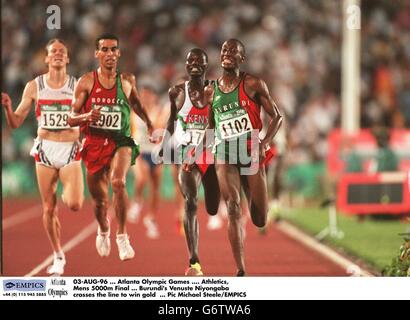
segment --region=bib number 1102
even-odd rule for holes
[[[245,115],[221,122],[220,126],[222,137],[223,139],[235,137],[243,134],[252,130],[252,128],[249,117],[247,114]]]

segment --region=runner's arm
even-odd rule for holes
[[[166,130],[163,135],[162,143],[159,152],[159,156],[163,156],[163,148],[167,145],[175,130],[175,122],[177,119],[177,115],[178,111],[182,106],[184,98],[184,91],[178,86],[174,86],[168,90],[170,105],[170,113],[168,121]]]
[[[256,78],[253,84],[253,88],[255,91],[257,99],[261,104],[261,105],[265,111],[271,118],[265,137],[262,139],[261,143],[263,147],[269,145],[279,129],[282,123],[283,119],[279,109],[273,99],[270,95],[268,88],[266,84],[263,80]]]
[[[135,113],[144,121],[147,126],[148,132],[151,137],[154,129],[151,121],[145,109],[142,105],[139,96],[138,91],[136,87],[136,80],[134,75],[127,73],[123,75],[125,75],[126,79],[130,82],[132,87],[129,99],[130,103],[131,106]]]
[[[72,111],[69,117],[67,123],[68,121],[69,126],[73,127],[89,122],[95,122],[99,120],[101,114],[100,112],[100,108],[94,109],[87,113],[81,113],[81,110],[86,102],[89,94],[90,86],[90,82],[91,80],[91,87],[94,79],[90,79],[90,75],[87,74],[80,78],[75,88],[74,97],[72,103]]]
[[[208,130],[214,130],[215,128],[214,112],[213,111],[212,104],[214,93],[213,85],[211,84],[210,84],[204,88],[204,105],[208,105],[209,106],[208,111],[208,124],[206,128],[206,132]],[[207,140],[206,139],[207,134],[205,134],[197,149],[198,151],[200,146],[203,150],[209,147],[214,141],[214,139]],[[205,146],[204,144],[204,140],[206,140],[205,143]]]
[[[36,99],[37,92],[36,82],[33,80],[27,83],[22,96],[21,101],[16,110],[14,112],[12,106],[12,101],[7,93],[2,93],[2,105],[4,109],[6,117],[6,120],[9,126],[13,129],[20,127],[29,113],[32,106]]]
[[[177,114],[182,105],[184,93],[179,86],[175,86],[171,88],[170,88],[168,92],[170,103],[170,115],[167,124],[167,130],[169,133],[171,137],[174,132],[175,128],[175,122],[177,119]]]

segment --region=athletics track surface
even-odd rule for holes
[[[160,203],[159,226],[161,235],[159,239],[153,240],[146,237],[141,218],[138,224],[127,224],[131,242],[136,253],[135,259],[120,262],[114,236],[116,228],[115,218],[111,226],[111,238],[112,248],[110,256],[106,258],[99,257],[95,248],[96,225],[90,201],[86,200],[80,212],[72,213],[59,201],[59,215],[62,226],[62,245],[70,248],[66,255],[67,263],[64,276],[183,276],[188,263],[188,256],[184,237],[176,232],[176,205],[172,202],[164,202]],[[344,276],[347,272],[326,258],[308,248],[279,231],[274,225],[270,225],[265,235],[259,234],[257,229],[248,221],[246,228],[245,253],[248,276]],[[23,199],[3,199],[3,276],[21,276],[28,275],[47,276],[45,269],[41,265],[51,253],[51,248],[42,225],[40,202],[36,199]],[[202,202],[199,207],[200,238],[199,251],[204,276],[235,276],[235,267],[229,244],[225,220],[222,229],[211,231],[206,228],[207,218]]]

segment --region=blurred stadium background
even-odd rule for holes
[[[2,0],[2,90],[10,94],[16,108],[26,81],[47,70],[44,61],[44,46],[50,38],[60,37],[68,44],[70,57],[69,73],[78,76],[96,67],[94,56],[94,39],[102,32],[108,31],[119,35],[122,54],[119,68],[135,73],[138,85],[153,87],[159,96],[164,112],[168,112],[167,89],[183,77],[185,55],[193,47],[202,47],[209,55],[208,79],[214,79],[220,74],[219,61],[220,46],[228,38],[236,37],[246,45],[248,59],[244,69],[265,79],[272,95],[286,118],[287,148],[284,157],[284,193],[293,195],[292,206],[311,204],[310,210],[286,209],[291,220],[315,234],[327,224],[326,211],[317,208],[317,204],[326,197],[324,179],[327,174],[326,160],[329,148],[328,134],[341,123],[341,89],[342,1],[290,0],[277,1],[267,0],[168,0],[128,1],[68,0],[56,1]],[[380,125],[389,129],[409,129],[410,122],[410,1],[361,0],[360,93],[360,127],[370,129]],[[28,155],[37,129],[33,112],[23,127],[12,132],[2,117],[2,182],[3,200],[12,197],[25,197],[38,194],[32,160]],[[363,256],[359,249],[349,246],[351,242],[357,242],[357,233],[367,236],[367,230],[375,230],[374,223],[381,227],[367,238],[370,244],[380,248],[380,240],[375,241],[385,227],[374,221],[358,224],[355,219],[341,217],[341,226],[348,240],[347,251]],[[395,225],[385,233],[390,244],[383,258],[364,257],[379,268],[394,255],[400,241],[396,233],[404,231],[405,225],[396,221],[388,221]],[[62,16],[62,30],[47,30],[46,25],[46,7],[55,4],[60,5]],[[171,197],[174,189],[169,170],[165,170],[162,191],[163,197]],[[371,251],[367,246],[363,251]]]

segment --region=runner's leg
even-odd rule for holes
[[[82,170],[80,161],[75,161],[64,167],[59,170],[59,176],[63,186],[64,194],[64,202],[71,210],[76,211],[80,210],[82,206],[84,198],[84,187]]]
[[[201,179],[201,175],[195,167],[190,173],[182,169],[182,166],[180,166],[179,180],[180,188],[181,188],[185,203],[184,226],[186,240],[190,256],[190,265],[197,263],[199,263],[198,250],[199,230],[197,216],[197,212],[198,190]]]
[[[155,165],[155,166],[151,171],[150,169],[151,189],[151,200],[150,198],[151,204],[150,202],[151,213],[153,216],[155,220],[157,220],[158,208],[158,204],[160,200],[160,188],[162,169],[162,165]]]
[[[179,181],[179,169],[180,165],[171,164],[171,168],[172,176],[174,183],[174,185],[179,187],[174,189],[174,200],[176,203],[177,208],[176,213],[177,229],[177,233],[181,235],[185,232],[184,231],[183,221],[185,213],[184,206],[184,200],[180,186]]]
[[[245,192],[248,197],[248,202],[250,199],[250,212],[252,220],[255,226],[260,227],[260,228],[265,226],[267,218],[268,206],[268,200],[266,180],[266,173],[264,168],[261,168],[257,173],[253,175],[249,175],[245,176],[247,181],[247,187],[250,189]]]
[[[57,185],[58,179],[58,170],[53,168],[47,167],[43,165],[36,163],[36,171],[40,195],[41,197],[43,209],[43,224],[46,231],[54,252],[61,252],[61,244],[60,240],[61,226],[57,215],[56,196]]]
[[[228,233],[231,246],[238,271],[238,273],[245,273],[244,249],[243,232],[241,224],[240,192],[241,183],[238,169],[235,165],[225,164],[216,164],[216,171],[222,196],[226,203],[228,212]]]
[[[141,206],[144,201],[143,200],[143,192],[148,180],[149,171],[149,167],[147,163],[143,160],[141,156],[136,159],[136,162],[133,168],[135,175],[135,179],[134,198],[135,202],[139,204]]]
[[[108,202],[109,204],[108,189],[109,184],[108,175],[108,171],[105,169],[103,169],[94,174],[87,173],[87,182],[90,193],[92,197],[94,207],[95,215],[100,227],[101,232],[108,232],[109,228],[109,223],[107,220]]]
[[[207,211],[210,215],[216,215],[218,211],[220,199],[220,191],[217,177],[216,172],[215,165],[210,165],[207,170],[205,174],[202,178],[202,182],[204,189],[205,204]]]
[[[113,205],[118,223],[118,227],[117,234],[126,234],[126,229],[125,225],[126,223],[126,215],[128,204],[128,196],[126,188],[126,176],[131,164],[131,154],[132,152],[130,147],[120,147],[116,152],[111,162],[111,172],[110,176],[113,193]]]

